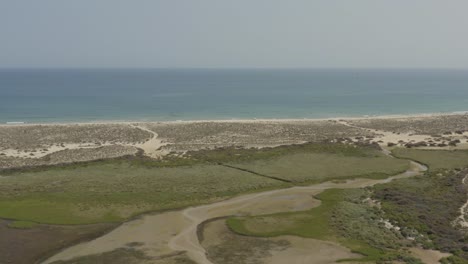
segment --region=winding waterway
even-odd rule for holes
[[[332,188],[360,188],[382,183],[387,183],[396,179],[411,177],[422,174],[427,169],[424,165],[411,161],[410,168],[405,172],[382,180],[364,179],[360,178],[339,183],[333,182],[328,182],[302,187],[295,187],[243,195],[226,200],[206,205],[191,207],[181,210],[143,216],[139,219],[125,223],[109,233],[96,239],[73,246],[62,251],[42,263],[46,264],[61,260],[69,260],[77,257],[107,252],[126,247],[131,243],[151,257],[158,257],[185,252],[193,260],[200,264],[214,264],[207,258],[205,249],[201,246],[197,234],[197,227],[203,222],[213,218],[243,214],[257,215],[291,211],[304,211],[320,205],[320,201],[312,197],[323,191]]]

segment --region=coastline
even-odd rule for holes
[[[374,115],[354,116],[350,117],[346,116],[342,116],[325,118],[252,118],[212,119],[175,120],[167,120],[163,121],[151,120],[111,120],[79,121],[38,122],[31,122],[31,123],[19,121],[9,121],[4,123],[0,123],[0,126],[23,126],[46,125],[92,125],[133,124],[139,123],[154,124],[178,124],[205,123],[209,122],[216,123],[262,123],[275,122],[279,123],[286,122],[309,122],[332,121],[347,120],[345,121],[360,120],[387,119],[410,119],[429,118],[449,116],[461,116],[468,115],[468,111],[454,111],[456,112],[440,113],[401,114],[389,115]]]
[[[398,148],[414,148],[418,150],[468,150],[468,112],[455,112],[453,113],[442,113],[353,117],[268,119],[240,119],[165,121],[117,121],[11,124],[0,124],[0,172],[12,173],[32,169],[40,169],[81,164],[86,165],[105,160],[111,161],[115,159],[118,163],[127,159],[157,160],[161,164],[174,158],[181,161],[190,157],[199,150],[203,157],[205,150],[213,150],[228,153],[233,150],[241,152],[250,149],[266,149],[279,146],[300,148],[308,144],[337,143],[373,147],[386,153]],[[165,232],[170,228],[165,228],[157,233],[162,235],[163,249],[169,252],[182,250],[189,252],[185,256],[194,258],[201,253],[187,244],[197,240],[197,227],[203,219],[195,219],[197,215],[189,214],[196,208],[210,208],[206,206],[171,212],[179,218],[157,218],[168,214],[160,214],[139,219],[136,231],[126,229],[127,223],[97,239],[64,249],[52,258],[93,256],[93,253],[112,252],[114,245],[118,248],[130,244],[135,241],[114,239],[115,234],[125,234],[138,232],[142,245],[154,243],[153,236],[147,239],[148,225],[154,226],[155,221],[170,223],[175,223],[171,230],[177,230],[172,233]],[[43,185],[61,189],[62,179],[49,181]],[[91,244],[88,248],[99,252],[84,251],[84,255],[75,255],[75,249],[82,250],[83,245]],[[196,220],[182,227],[183,216]],[[416,252],[423,254],[435,253],[435,259],[444,256],[439,252]],[[226,203],[212,203],[213,208]],[[150,256],[159,257],[160,253],[151,253]],[[229,211],[223,214],[232,215],[237,213]],[[42,188],[41,184],[35,184],[38,188]],[[149,220],[142,224],[141,219]],[[352,183],[346,180],[345,185]],[[332,182],[339,185],[343,182]],[[317,185],[311,189],[316,191]],[[253,210],[258,202],[254,202]],[[242,206],[242,213],[246,207]]]
[[[468,149],[468,113],[457,112],[448,114],[441,113],[410,115],[394,115],[345,118],[340,117],[309,119],[241,119],[169,121],[162,122],[112,121],[77,123],[31,124],[0,124],[0,137],[3,141],[0,145],[0,169],[79,162],[108,158],[113,158],[140,153],[151,158],[160,159],[168,155],[181,156],[190,151],[228,147],[263,148],[314,142],[344,142],[350,144],[377,144],[383,148],[396,147],[431,149]]]

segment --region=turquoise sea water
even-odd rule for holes
[[[20,121],[29,123],[46,122],[80,122],[110,120],[149,120],[153,121],[211,119],[256,118],[319,118],[356,116],[453,112],[468,110],[468,71],[460,70],[262,70],[256,69],[234,70],[135,70],[104,70],[0,70],[0,123]]]

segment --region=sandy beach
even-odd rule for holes
[[[89,161],[99,159],[113,158],[142,153],[150,158],[160,159],[167,155],[182,155],[188,151],[226,147],[259,148],[310,142],[333,141],[356,143],[377,144],[385,148],[397,146],[426,149],[468,149],[468,116],[464,113],[448,114],[433,114],[402,116],[387,116],[356,118],[300,119],[205,120],[158,122],[115,122],[40,124],[16,124],[0,125],[0,168],[9,168],[37,166]]]

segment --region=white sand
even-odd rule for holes
[[[136,124],[155,123],[162,124],[185,123],[202,123],[207,122],[230,123],[234,123],[279,122],[301,122],[326,121],[333,120],[337,121],[342,120],[361,120],[384,119],[421,119],[425,118],[449,116],[468,115],[468,112],[455,112],[453,113],[435,113],[419,114],[397,115],[379,115],[371,116],[349,117],[314,118],[267,118],[259,119],[255,118],[247,119],[211,119],[189,120],[163,121],[152,121],[130,120],[114,121],[116,120],[104,120],[89,122],[62,122],[40,123],[10,124],[0,124],[0,126],[22,126],[45,125],[54,125],[58,126],[71,125],[106,124]]]

